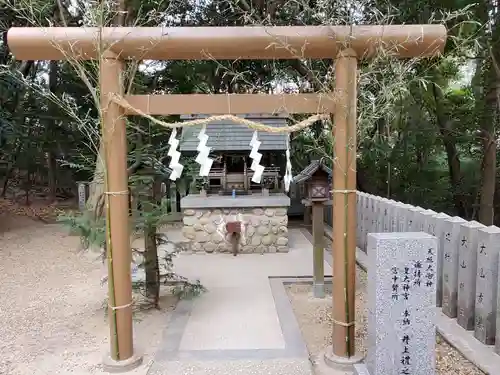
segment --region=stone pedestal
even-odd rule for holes
[[[131,371],[135,369],[143,364],[143,359],[142,355],[135,354],[131,357],[125,360],[118,361],[111,359],[110,355],[106,355],[103,360],[102,366],[104,372],[113,373],[123,373]]]
[[[181,207],[183,214],[183,234],[189,244],[188,248],[194,252],[231,252],[232,248],[225,224],[232,221],[241,221],[243,226],[240,238],[239,253],[265,253],[288,252],[288,222],[287,211],[290,204],[290,198],[283,194],[273,194],[269,196],[256,195],[235,197],[227,196],[213,196],[203,197],[196,195],[190,195],[181,199]]]

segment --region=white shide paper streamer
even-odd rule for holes
[[[176,138],[177,132],[175,128],[173,128],[168,143],[170,147],[167,155],[171,157],[170,164],[169,162],[169,167],[172,171],[169,176],[170,180],[174,181],[181,176],[184,166],[181,164],[179,162],[181,154],[177,149],[179,145],[179,140]]]
[[[286,144],[287,144],[286,155],[286,167],[284,177],[284,187],[286,192],[288,192],[290,188],[290,185],[292,181],[292,167],[290,159],[290,157],[289,136],[288,136]]]
[[[262,154],[258,152],[259,146],[260,148],[261,143],[258,139],[257,131],[255,131],[249,144],[252,148],[249,157],[253,160],[250,168],[254,173],[252,177],[252,182],[257,183],[261,183],[262,175],[264,171],[264,166],[260,165],[261,157],[262,159]]]
[[[198,154],[195,160],[200,166],[199,176],[206,177],[208,176],[213,163],[213,159],[209,158],[209,156],[211,149],[210,147],[206,146],[209,138],[206,134],[206,126],[203,126],[198,136],[199,142],[197,148]]]

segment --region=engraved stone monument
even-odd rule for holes
[[[466,222],[465,220],[456,216],[445,220],[443,224],[443,233],[444,237],[443,246],[443,280],[442,291],[443,295],[442,300],[442,310],[444,314],[451,318],[457,318],[458,276],[459,258],[458,253],[459,243],[460,225]]]
[[[481,342],[487,345],[493,345],[495,341],[496,328],[498,271],[499,263],[500,241],[500,228],[494,226],[478,229],[477,265],[476,280],[475,323],[475,329],[474,336]]]
[[[405,233],[377,233],[368,235],[368,254],[369,258],[368,279],[368,300],[369,306],[368,329],[368,353],[365,367],[356,365],[358,374],[364,373],[372,375],[435,375],[435,307],[437,239],[429,234],[420,232],[407,232]]]
[[[365,198],[363,202],[363,216],[362,239],[362,246],[363,246],[362,250],[366,252],[366,248],[367,234],[371,232],[372,218],[371,205],[372,199],[373,201],[373,196],[369,194],[365,194]]]
[[[384,232],[384,222],[387,215],[387,210],[386,205],[387,199],[382,197],[377,197],[376,200],[376,233],[380,233]]]
[[[428,209],[429,210],[424,210],[417,213],[415,218],[416,224],[415,231],[422,231],[428,233],[428,218],[433,216],[437,214],[435,211]]]
[[[78,185],[78,202],[79,210],[83,212],[86,208],[87,194],[87,183],[83,182],[79,182]]]
[[[398,232],[406,232],[407,230],[407,223],[408,219],[409,211],[413,206],[404,203],[400,203],[397,210],[398,212],[397,216],[398,218]]]
[[[417,220],[416,220],[419,213],[419,212],[424,211],[424,209],[418,206],[410,206],[410,207],[407,213],[406,220],[405,232],[417,232],[418,230]]]
[[[388,199],[384,199],[382,207],[383,207],[382,229],[382,232],[391,232],[390,227],[390,213],[389,213],[391,205],[396,202]]]
[[[443,277],[443,273],[444,245],[445,237],[443,231],[443,227],[446,219],[450,218],[450,216],[444,213],[439,213],[429,218],[428,217],[428,222],[429,234],[434,235],[438,240],[437,267],[437,277],[436,300],[436,306],[441,308],[442,304],[442,297]]]
[[[370,199],[369,208],[369,212],[370,222],[369,229],[366,233],[376,233],[378,232],[377,227],[378,206],[379,198],[376,196],[372,195]]]
[[[398,232],[399,230],[399,224],[398,220],[399,211],[402,203],[391,201],[391,204],[390,204],[388,209],[389,213],[389,232]]]
[[[357,212],[356,229],[356,239],[357,247],[364,251],[363,237],[364,223],[364,218],[365,214],[364,209],[366,197],[366,194],[362,192],[357,192],[356,195],[357,201],[356,208]]]
[[[458,292],[458,310],[457,323],[466,330],[474,330],[475,299],[477,264],[477,251],[478,229],[486,227],[482,224],[475,221],[471,221],[461,224],[459,236],[459,257],[458,280],[459,285]]]

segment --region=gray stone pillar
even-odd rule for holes
[[[458,310],[457,323],[465,329],[470,330],[474,330],[475,310],[475,296],[476,286],[477,264],[478,229],[486,227],[482,224],[476,221],[472,221],[461,224],[459,236],[459,257],[458,280],[459,287],[458,290],[458,301],[457,306]]]
[[[466,222],[464,219],[455,216],[444,221],[443,228],[444,235],[443,258],[443,282],[442,291],[443,295],[442,304],[442,310],[444,314],[451,318],[457,318],[458,289],[459,245],[460,225]]]
[[[481,342],[487,345],[491,345],[495,344],[497,312],[498,271],[499,263],[500,241],[500,228],[494,226],[478,229],[477,265],[476,288],[475,327],[474,336]]]
[[[86,207],[86,202],[88,198],[88,183],[86,182],[78,182],[78,206],[80,211],[85,211]]]
[[[369,260],[368,275],[368,327],[367,346],[368,352],[366,365],[369,375],[407,374],[416,375],[435,375],[435,311],[437,238],[422,232],[408,232],[406,233],[380,233],[368,235],[368,256]]]

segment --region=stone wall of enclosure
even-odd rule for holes
[[[438,238],[437,261],[437,285],[436,306],[440,307],[443,314],[452,319],[465,330],[472,331],[475,338],[485,345],[496,345],[496,353],[500,354],[500,304],[496,301],[499,297],[499,280],[500,228],[493,226],[485,226],[475,221],[469,221],[456,217],[365,193],[357,192],[357,245],[362,251],[367,252],[367,234],[389,232],[426,232]]]
[[[288,226],[287,207],[263,207],[261,208],[236,208],[232,209],[226,208],[191,208],[183,210],[183,235],[188,241],[188,248],[194,252],[232,252],[232,248],[226,228],[225,223],[240,220],[244,223],[241,235],[239,253],[265,253],[288,252]]]

